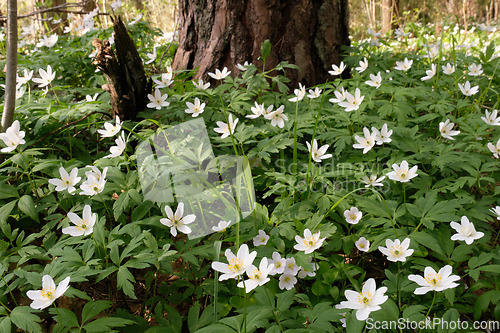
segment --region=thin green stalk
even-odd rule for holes
[[[9,308],[0,301],[0,305],[2,305],[10,314],[12,312]]]
[[[394,229],[396,236],[396,238],[399,238],[398,233],[396,227],[396,223],[395,225],[394,219],[391,214],[387,204],[383,195],[374,189],[371,189],[376,192],[382,200],[389,215],[393,229]]]
[[[213,323],[215,324],[217,321],[217,310],[218,290],[218,282],[219,272],[215,270],[214,269],[215,274],[214,279],[214,310]],[[214,243],[215,257],[215,261],[219,261],[222,242],[220,241],[215,241]]]
[[[113,218],[111,214],[111,212],[105,202],[100,193],[97,193],[101,201],[105,207],[106,210],[110,220],[111,226],[112,228],[112,222]]]
[[[323,104],[323,100],[325,95],[326,94],[322,93],[320,102],[320,106],[316,115],[315,123],[311,140],[311,150],[309,154],[307,171],[306,174],[306,179],[305,183],[307,190],[307,198],[311,197],[310,196],[310,192],[311,186],[309,186],[309,177],[311,164],[312,156],[312,142],[314,141],[320,114],[321,112],[321,108]],[[326,89],[326,81],[323,88],[323,91],[327,90]]]
[[[55,303],[52,303],[54,307],[56,310],[57,315],[59,322],[59,323],[62,327],[63,325],[60,314],[57,307]]]
[[[407,215],[408,211],[407,212],[406,196],[406,188],[405,183],[403,183],[403,187],[404,201],[405,211],[405,215]]]
[[[297,174],[297,167],[298,169],[297,162],[297,157],[298,159],[297,152],[297,138],[298,118],[298,105],[299,101],[297,99],[296,106],[295,114],[294,131],[294,137],[293,156],[293,163],[292,167],[293,173],[296,177]]]
[[[425,318],[427,318],[434,304],[437,292],[435,291],[434,290],[434,295],[431,305],[428,310],[425,316]]]
[[[31,168],[29,161],[24,155],[22,151],[18,148],[17,149],[18,151],[22,157],[25,161],[27,165],[27,172],[28,170],[27,176],[33,191],[35,195],[39,200],[40,198],[36,189],[36,184],[35,180],[31,178],[32,169]]]
[[[265,292],[270,304],[273,308],[273,314],[277,323],[279,327],[281,332],[284,332],[283,329],[281,322],[278,315],[277,314],[275,307],[275,305],[273,301],[271,301],[271,299],[269,295],[268,291],[266,287],[264,287]]]
[[[4,278],[2,274],[2,280],[7,288],[9,293],[11,297],[14,302],[15,305],[18,306],[18,304],[10,288]]]
[[[326,216],[334,209],[347,197],[351,194],[357,191],[364,189],[365,188],[357,188],[348,193],[336,202],[329,210],[325,215]]]
[[[230,125],[229,120],[225,107],[224,102],[223,104],[222,94],[219,94],[220,99],[224,116],[226,120],[227,126],[228,124],[228,128],[230,135],[231,139],[234,150],[236,156],[239,156],[236,143],[235,144],[234,136],[233,134],[234,130]]]

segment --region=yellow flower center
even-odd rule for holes
[[[295,268],[295,264],[293,263],[289,263],[288,265],[288,269],[293,270]]]
[[[237,257],[229,261],[228,268],[228,269],[234,273],[239,273],[243,267],[243,261],[239,258]]]
[[[373,295],[369,292],[360,292],[358,296],[358,303],[360,303],[362,305],[366,305],[370,303],[373,297]]]
[[[45,288],[41,290],[41,294],[43,298],[49,299],[53,299],[55,295],[55,288],[51,286],[46,288]]]
[[[356,215],[355,214],[351,214],[350,217],[351,220],[356,220]]]
[[[403,254],[404,251],[400,245],[393,245],[390,250],[390,252],[394,257],[398,257]]]
[[[441,282],[442,281],[442,277],[438,274],[434,273],[429,273],[425,278],[425,279],[429,285],[430,286],[434,286],[434,287],[438,286]]]
[[[307,247],[311,247],[315,246],[317,242],[314,238],[314,237],[310,236],[312,237],[308,237],[304,238],[304,242],[303,240],[305,246]]]
[[[287,276],[282,280],[286,283],[289,283],[291,279],[289,276]]]

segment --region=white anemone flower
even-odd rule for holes
[[[282,274],[279,279],[279,287],[282,291],[284,289],[288,290],[291,290],[297,282],[297,278],[293,275],[289,274]]]
[[[382,80],[381,73],[380,71],[376,74],[378,75],[371,74],[369,75],[370,79],[370,80],[365,81],[365,84],[372,86],[376,88],[380,87]]]
[[[439,125],[439,130],[441,134],[442,137],[452,140],[456,140],[452,137],[457,135],[461,132],[459,131],[453,131],[452,128],[454,127],[454,123],[450,122],[450,120],[448,119],[444,122],[440,122]]]
[[[463,85],[459,83],[458,82],[458,86],[461,92],[466,96],[471,96],[475,94],[479,91],[479,86],[477,86],[471,87],[471,85],[469,81],[466,81]]]
[[[324,145],[319,148],[318,149],[318,144],[316,139],[313,140],[312,148],[311,145],[307,140],[306,143],[309,152],[311,155],[312,159],[316,162],[320,163],[323,159],[331,158],[333,154],[325,154],[329,146],[330,145]]]
[[[227,67],[224,67],[222,71],[221,71],[218,69],[215,70],[215,73],[208,73],[209,76],[216,80],[221,80],[227,77],[231,72],[232,71],[228,71]]]
[[[265,231],[260,229],[258,232],[258,234],[253,238],[253,242],[254,246],[266,245],[269,239],[269,235],[266,234]]]
[[[215,128],[214,131],[220,134],[222,134],[220,139],[223,139],[229,136],[230,134],[234,134],[234,130],[239,120],[237,117],[233,122],[232,114],[228,114],[228,120],[229,126],[228,124],[221,121],[217,121],[218,128]]]
[[[341,75],[344,70],[345,70],[346,66],[342,61],[339,66],[332,64],[332,70],[327,72],[329,73],[329,74],[334,76]]]
[[[364,127],[363,130],[364,133],[364,137],[356,135],[355,135],[354,139],[359,143],[353,144],[353,148],[359,149],[363,149],[363,154],[365,154],[373,148],[376,142],[376,133],[370,132],[370,130],[366,127]]]
[[[300,82],[299,85],[299,89],[294,89],[294,91],[295,97],[289,99],[289,101],[293,102],[297,102],[303,99],[306,94],[305,87]]]
[[[62,231],[63,234],[68,234],[72,236],[85,236],[89,235],[93,232],[93,228],[97,219],[97,213],[92,213],[90,205],[85,205],[83,210],[82,219],[76,214],[72,212],[68,212],[67,216],[70,220],[75,226],[71,226],[63,228]]]
[[[294,245],[294,249],[298,251],[304,251],[305,254],[309,254],[313,252],[317,249],[321,247],[323,243],[326,238],[320,238],[320,231],[313,234],[311,232],[309,229],[305,229],[303,238],[298,235],[294,236],[296,241],[298,243]]]
[[[404,71],[408,71],[411,67],[413,63],[413,60],[409,60],[406,58],[405,57],[404,61],[396,61],[396,64],[395,69],[397,70]]]
[[[25,132],[20,130],[20,124],[18,120],[15,120],[10,127],[8,127],[5,133],[0,133],[0,139],[4,142],[7,147],[2,148],[0,151],[4,153],[12,152],[21,144],[25,144],[24,136],[25,138]]]
[[[168,98],[168,94],[162,94],[160,90],[159,89],[155,89],[154,95],[150,94],[146,95],[150,101],[147,105],[148,108],[155,108],[159,110],[163,107],[169,106],[170,104],[166,99]]]
[[[380,131],[374,127],[371,128],[373,133],[375,137],[375,140],[377,145],[381,145],[385,143],[389,143],[392,142],[391,136],[393,132],[393,130],[388,130],[388,127],[386,123],[382,126],[382,127]]]
[[[210,82],[204,83],[202,79],[197,80],[199,81],[192,81],[194,86],[198,89],[205,90],[209,88],[210,86]]]
[[[389,179],[401,182],[408,182],[413,178],[418,176],[417,172],[418,168],[418,166],[413,166],[410,170],[409,167],[408,163],[405,159],[404,161],[402,161],[400,166],[399,167],[396,163],[392,165],[394,171],[388,172],[387,176]]]
[[[346,91],[344,95],[345,95],[345,100],[341,102],[338,103],[338,105],[345,108],[344,111],[348,112],[358,110],[365,96],[361,96],[360,88],[356,88],[355,93],[354,95],[353,95]]]
[[[248,61],[245,61],[243,65],[239,63],[237,65],[236,63],[236,68],[243,72],[244,71],[248,70],[247,69],[247,65],[248,67],[249,65]]]
[[[39,74],[41,78],[33,78],[32,81],[39,84],[38,88],[42,88],[48,86],[54,79],[56,74],[57,73],[52,71],[52,66],[48,65],[46,70],[45,70],[41,68],[39,70]]]
[[[500,158],[500,138],[495,145],[493,143],[489,142],[487,145],[488,149],[492,152],[495,158]]]
[[[380,187],[384,186],[381,182],[385,179],[385,175],[379,178],[378,179],[376,174],[373,174],[369,176],[371,177],[366,176],[366,175],[361,178],[361,180],[365,185],[366,188],[371,186],[376,187]]]
[[[59,192],[67,189],[70,194],[76,190],[75,186],[81,179],[81,177],[77,177],[78,173],[78,168],[73,168],[69,175],[67,171],[66,171],[64,167],[60,167],[59,172],[62,179],[54,178],[48,180],[49,184],[56,186],[55,190]]]
[[[431,68],[430,70],[426,70],[426,76],[422,77],[421,80],[422,81],[424,81],[432,79],[436,73],[437,69],[435,64],[431,64]]]
[[[455,282],[461,279],[458,275],[451,275],[452,271],[452,266],[446,265],[437,272],[431,267],[426,267],[424,270],[424,276],[414,275],[409,275],[408,279],[417,283],[420,287],[416,288],[414,292],[417,295],[421,295],[425,294],[430,291],[441,291],[457,287],[459,284]]]
[[[201,103],[198,97],[196,97],[194,103],[188,102],[186,102],[186,106],[189,108],[185,110],[186,113],[191,114],[192,114],[192,117],[196,117],[205,111],[204,110],[206,104],[205,103]]]
[[[218,224],[217,226],[213,226],[212,229],[213,231],[218,232],[224,232],[227,228],[230,225],[231,221],[223,221],[221,220]]]
[[[283,113],[284,109],[284,105],[281,105],[281,106],[274,111],[273,111],[268,114],[264,115],[265,120],[266,119],[271,120],[271,125],[274,127],[278,126],[279,128],[283,128],[285,124],[285,121],[288,121],[288,117]]]
[[[219,277],[219,281],[223,281],[229,279],[235,278],[243,274],[252,264],[257,254],[256,250],[249,253],[249,249],[246,244],[242,244],[238,250],[236,256],[234,255],[230,249],[226,249],[225,253],[228,263],[218,262],[212,262],[212,269],[213,269],[224,274]]]
[[[148,58],[148,59],[145,63],[145,64],[149,64],[154,62],[156,60],[157,54],[156,49],[156,45],[153,49],[153,53],[146,53],[146,55]]]
[[[271,268],[269,273],[270,275],[281,274],[283,273],[286,265],[286,258],[282,258],[280,254],[279,253],[275,251],[272,255],[272,259],[273,259],[271,263],[273,265]]]
[[[490,211],[494,214],[495,214],[497,219],[500,220],[500,206],[496,206],[495,208],[491,208]]]
[[[361,219],[363,214],[362,213],[357,207],[352,207],[348,210],[345,210],[343,214],[347,222],[351,224],[355,224],[359,223],[360,219]]]
[[[153,82],[156,84],[156,88],[158,89],[165,88],[169,87],[174,81],[172,79],[173,74],[170,72],[166,73],[162,73],[159,80],[155,78],[153,78]]]
[[[346,91],[345,90],[343,87],[340,87],[339,90],[334,91],[335,97],[328,100],[333,104],[336,104],[341,102],[345,100],[346,97],[345,96]]]
[[[81,189],[80,195],[88,195],[90,196],[95,195],[101,193],[104,189],[106,181],[104,178],[99,179],[99,180],[95,177],[91,175],[89,176],[88,176],[87,180],[80,185],[80,189]]]
[[[175,215],[169,205],[165,205],[165,211],[168,217],[160,219],[160,223],[170,228],[170,232],[174,237],[177,236],[177,231],[181,232],[185,234],[189,234],[192,232],[191,228],[186,225],[195,221],[196,217],[194,214],[191,214],[184,216],[184,203],[180,202],[177,207]]]
[[[360,73],[364,72],[368,67],[368,61],[366,57],[365,56],[364,60],[359,61],[359,67],[357,67],[354,69]]]
[[[317,87],[314,90],[310,89],[308,90],[309,94],[307,96],[308,98],[313,99],[317,98],[321,96],[322,90]]]
[[[469,220],[466,216],[462,216],[460,224],[456,222],[452,221],[450,225],[457,233],[451,236],[451,240],[455,240],[464,241],[468,245],[472,244],[474,241],[483,237],[485,233],[476,231],[474,225]]]
[[[246,117],[251,119],[255,119],[262,115],[264,115],[264,116],[271,113],[274,107],[275,106],[271,105],[266,109],[264,105],[264,103],[260,104],[259,105],[256,101],[255,104],[255,106],[251,107],[252,115],[247,115]]]
[[[104,130],[102,129],[98,129],[97,132],[99,133],[102,138],[115,136],[116,134],[120,132],[122,123],[118,115],[116,115],[115,121],[114,125],[108,122],[104,122]]]
[[[498,117],[498,110],[495,109],[490,112],[487,110],[485,110],[485,117],[481,117],[482,120],[487,124],[495,126],[500,126],[500,117]]]
[[[442,70],[444,74],[449,75],[453,74],[455,71],[455,67],[449,63],[446,63],[448,64],[442,66]]]
[[[297,274],[301,267],[296,264],[296,262],[295,258],[291,257],[292,258],[287,258],[285,262],[285,267],[283,273],[284,274],[289,274],[293,276],[297,275]]]
[[[378,250],[387,256],[387,260],[394,262],[400,261],[405,262],[407,257],[412,255],[414,251],[413,249],[409,249],[410,242],[410,238],[405,238],[402,243],[398,238],[393,241],[389,239],[386,239],[386,247],[379,246]]]
[[[246,269],[246,273],[249,279],[244,281],[241,281],[236,285],[240,288],[245,288],[245,292],[248,293],[257,287],[261,286],[270,281],[268,275],[272,265],[268,264],[268,260],[265,256],[264,258],[262,258],[258,269],[253,265]]]
[[[61,296],[68,290],[69,286],[70,278],[69,276],[62,280],[56,288],[53,278],[49,275],[44,275],[42,278],[42,290],[30,290],[26,293],[27,297],[34,301],[30,304],[30,308],[42,310],[50,306],[55,300]]]
[[[120,156],[126,148],[126,144],[125,133],[122,131],[120,136],[116,139],[115,140],[116,146],[114,146],[110,147],[109,151],[111,153],[103,158],[111,158]]]
[[[356,248],[360,251],[365,252],[369,251],[370,243],[365,237],[360,237],[355,243]]]
[[[357,320],[362,321],[366,320],[369,316],[371,312],[377,311],[381,309],[380,305],[384,303],[389,297],[383,294],[387,291],[387,287],[376,288],[376,284],[374,279],[370,277],[364,284],[362,288],[362,292],[360,293],[350,290],[345,290],[345,296],[347,301],[341,301],[339,308],[350,309],[356,310],[356,316]]]
[[[478,65],[474,63],[473,63],[467,67],[469,71],[468,75],[473,76],[478,76],[482,74],[483,72],[481,64]]]

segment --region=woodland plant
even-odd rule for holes
[[[14,124],[0,137],[5,160],[0,166],[0,332],[26,331],[89,332],[117,331],[122,332],[361,332],[372,321],[420,321],[437,318],[468,323],[500,320],[499,239],[500,151],[498,53],[498,34],[482,31],[456,36],[450,31],[424,37],[421,29],[406,27],[393,38],[373,35],[376,40],[353,43],[341,65],[332,64],[332,80],[316,87],[288,87],[284,71],[295,67],[283,62],[270,71],[245,62],[239,76],[232,77],[227,67],[211,73],[212,82],[194,79],[194,71],[173,71],[160,59],[168,46],[153,44],[158,32],[138,20],[130,27],[150,73],[155,75],[154,91],[136,123],[111,117],[109,94],[101,90],[106,78],[91,65],[92,38],[111,38],[111,30],[96,30],[90,14],[80,32],[53,38],[26,40],[19,58],[19,92]],[[215,155],[249,159],[255,195],[250,215],[229,220],[219,207],[215,223],[203,237],[193,237],[206,215],[193,213],[190,203],[177,196],[165,203],[154,203],[146,197],[137,147],[154,134],[186,122],[203,120]],[[213,174],[213,163],[201,143],[196,152],[185,151],[200,162],[198,173]],[[196,177],[180,172],[174,162],[172,177],[184,176],[182,185],[189,189]],[[270,43],[262,44],[262,60],[270,54]],[[351,79],[341,79],[338,75],[351,67]],[[193,138],[186,135],[174,143],[181,145]]]

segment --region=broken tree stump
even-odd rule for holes
[[[97,53],[92,63],[98,67],[106,76],[108,84],[102,87],[110,93],[113,112],[113,118],[119,116],[121,120],[136,120],[138,112],[146,108],[147,102],[147,95],[151,93],[152,89],[152,81],[146,77],[142,60],[134,43],[120,17],[112,17],[116,53],[111,46],[108,40],[93,39],[92,45],[97,48]]]

